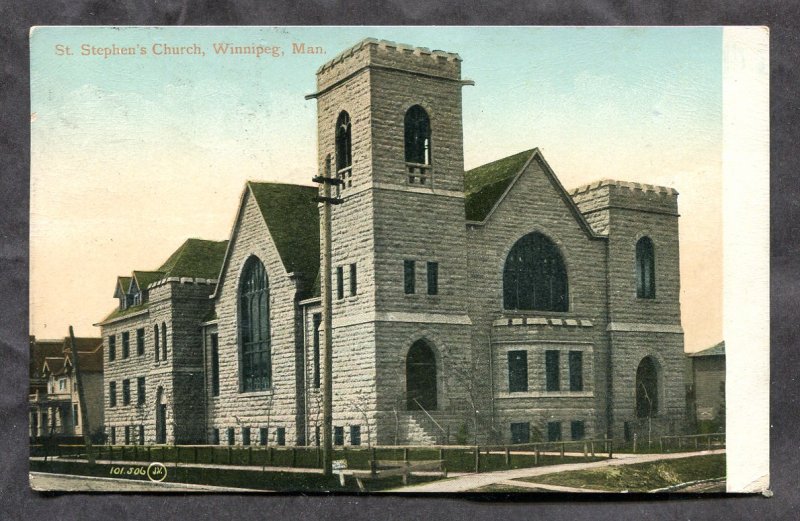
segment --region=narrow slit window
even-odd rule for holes
[[[583,352],[579,351],[569,351],[569,377],[570,391],[583,391]]]
[[[312,384],[314,389],[319,389],[320,385],[320,336],[321,314],[316,312],[313,316],[313,345],[312,343],[313,355]]]
[[[159,326],[156,324],[154,327],[154,332],[155,360],[156,362],[160,360],[160,337]]]
[[[516,351],[508,351],[508,358],[509,384],[509,392],[528,392],[528,378],[527,351],[521,350]]]
[[[559,351],[553,350],[547,350],[545,354],[546,376],[546,391],[560,391],[560,376],[559,372],[560,368],[560,355]]]
[[[210,335],[211,349],[211,380],[212,396],[219,396],[219,357],[218,334],[215,333]]]
[[[427,262],[427,295],[438,295],[438,262]]]
[[[352,296],[356,295],[357,291],[357,274],[356,263],[351,263],[350,266],[349,280],[350,286],[350,295]]]
[[[415,293],[415,261],[411,260],[404,260],[404,290],[405,294],[411,294]]]

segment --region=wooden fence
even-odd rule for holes
[[[459,472],[474,472],[557,464],[569,461],[583,461],[613,456],[614,441],[606,439],[483,446],[403,446],[335,447],[333,458],[344,461],[348,469],[369,470],[376,468],[380,461],[401,461],[409,466],[431,461],[441,461],[444,468]],[[154,462],[184,464],[230,465],[318,469],[322,467],[322,451],[317,447],[186,445],[96,445],[91,448],[96,459],[114,462]],[[31,445],[32,456],[86,458],[85,445]]]
[[[660,436],[659,445],[661,452],[677,449],[678,451],[687,450],[711,450],[715,448],[725,448],[726,444],[726,440],[725,433],[713,433],[709,434],[684,435],[664,436]]]

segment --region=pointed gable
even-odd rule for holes
[[[113,298],[120,298],[127,293],[131,282],[131,277],[123,276],[118,276]]]
[[[537,163],[552,188],[587,236],[592,239],[601,238],[589,225],[573,199],[560,182],[538,149],[534,148],[487,164],[465,172],[465,210],[468,221],[483,222],[490,218],[493,213],[513,188],[520,178],[530,167],[533,162]]]

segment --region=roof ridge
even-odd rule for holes
[[[307,188],[316,188],[316,185],[308,185],[296,183],[292,183],[279,181],[263,180],[256,180],[250,179],[245,182],[249,185],[251,184],[264,185],[276,185],[291,186]]]

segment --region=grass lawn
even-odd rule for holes
[[[646,492],[652,490],[692,481],[724,477],[726,474],[725,453],[645,463],[604,467],[602,468],[562,472],[521,479],[529,482],[608,491]]]

